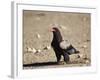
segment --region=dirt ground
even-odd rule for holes
[[[67,67],[84,66],[90,66],[91,62],[91,24],[91,17],[89,13],[74,13],[54,12],[38,11],[34,11],[24,10],[23,13],[23,65],[27,65],[22,68],[27,69],[41,68],[56,67]],[[49,31],[50,27],[51,28],[50,24],[57,24],[61,26],[59,28],[64,39],[70,41],[70,42],[76,49],[80,51],[80,52],[81,53],[77,54],[70,55],[70,62],[67,64],[63,64],[57,65],[55,64],[56,60],[56,57],[54,52],[51,46],[51,42],[53,37],[52,32]],[[63,60],[63,56],[61,60],[62,62]]]

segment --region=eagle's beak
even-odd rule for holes
[[[50,28],[49,31],[51,32],[56,31],[52,28]]]

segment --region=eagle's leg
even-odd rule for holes
[[[70,60],[68,59],[70,59],[68,54],[66,53],[63,54],[64,60],[66,63]]]
[[[61,58],[61,54],[56,54],[57,62],[59,64]]]

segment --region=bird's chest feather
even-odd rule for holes
[[[59,44],[60,43],[56,41],[52,41],[51,45],[53,48],[54,49],[60,51],[61,51],[61,49]]]

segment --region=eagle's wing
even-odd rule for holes
[[[66,49],[71,45],[69,41],[68,40],[64,40],[59,43],[61,44],[59,44],[61,49]]]
[[[65,40],[64,39],[61,43],[60,41],[60,48],[62,49],[69,54],[78,53],[80,52],[76,50],[69,41]]]

